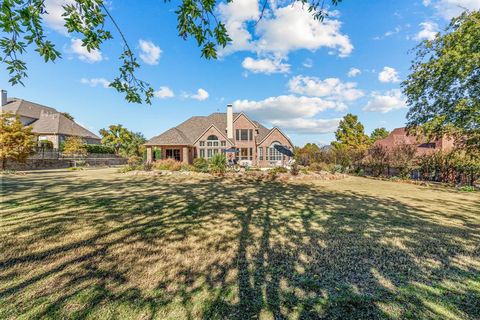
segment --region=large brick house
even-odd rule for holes
[[[161,159],[170,158],[187,163],[192,163],[195,158],[203,158],[208,159],[218,153],[224,153],[240,162],[246,162],[251,165],[263,167],[282,165],[290,160],[288,149],[293,150],[293,145],[288,137],[277,127],[270,129],[251,119],[245,113],[234,113],[232,105],[227,105],[227,113],[214,113],[208,116],[195,116],[155,137],[149,140],[145,145],[147,149],[147,161],[154,161],[155,149],[160,149]]]

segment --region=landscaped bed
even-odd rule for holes
[[[146,319],[276,319],[286,318],[371,319],[476,319],[480,318],[480,195],[443,188],[435,188],[355,177],[330,181],[318,180],[302,183],[181,174],[150,176],[121,174],[115,169],[32,173],[3,176],[0,216],[0,319],[37,318]]]

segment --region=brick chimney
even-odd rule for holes
[[[7,91],[5,90],[1,90],[0,95],[1,96],[0,99],[0,106],[3,106],[7,104]]]
[[[227,138],[229,139],[233,139],[233,108],[232,104],[228,104],[227,107]]]

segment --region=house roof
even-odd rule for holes
[[[42,112],[57,113],[59,112],[56,109],[31,102],[26,100],[14,98],[10,98],[4,106],[2,106],[2,112],[11,112],[17,115],[35,119],[39,119]]]
[[[226,132],[227,124],[227,113],[213,113],[208,116],[196,116],[192,117],[173,128],[168,130],[161,134],[150,139],[145,145],[193,145],[198,138],[212,125],[222,132]],[[258,142],[260,141],[269,134],[270,130],[265,127],[256,121],[252,121],[257,127],[260,134],[256,137]],[[241,113],[234,113],[232,118],[236,119]]]
[[[32,123],[30,124],[33,133],[40,134],[60,134],[77,136],[85,138],[101,140],[102,139],[90,131],[84,128],[75,122],[67,118],[56,110],[56,109],[21,99],[12,98],[8,100],[6,105],[2,106],[2,112],[11,112],[17,115],[34,119],[37,119]]]

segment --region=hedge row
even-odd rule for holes
[[[115,152],[115,150],[111,147],[103,145],[90,144],[86,144],[85,147],[88,153],[95,153],[114,154]]]

